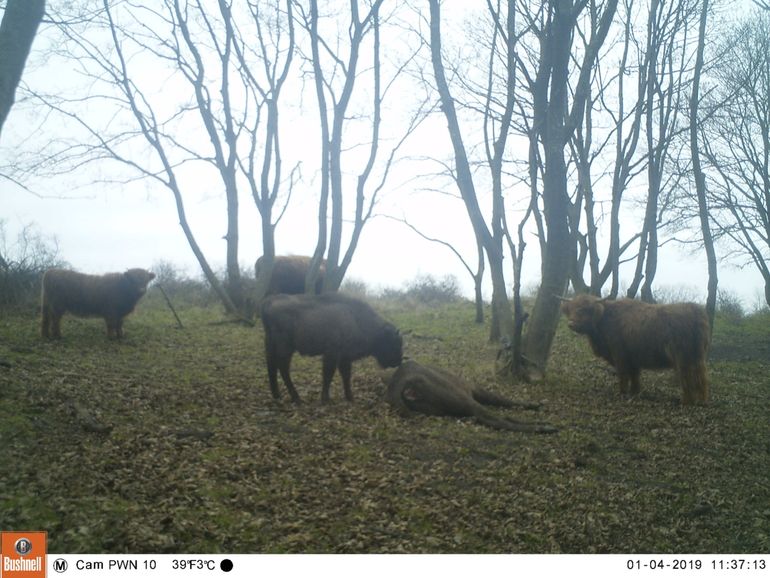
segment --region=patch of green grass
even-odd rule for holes
[[[354,404],[345,402],[337,376],[330,405],[320,405],[320,359],[295,357],[291,372],[305,403],[299,407],[271,398],[264,363],[262,329],[224,322],[217,307],[179,304],[182,330],[161,301],[147,300],[126,320],[124,341],[107,340],[102,320],[65,319],[62,341],[46,343],[39,338],[36,318],[6,315],[0,326],[0,410],[0,519],[4,529],[48,529],[51,552],[716,552],[749,553],[770,550],[766,520],[770,514],[769,452],[770,356],[762,355],[770,340],[770,324],[760,315],[717,322],[710,368],[713,402],[706,407],[681,407],[672,372],[643,372],[641,398],[629,401],[619,397],[614,375],[592,354],[585,340],[560,326],[544,384],[496,382],[493,371],[496,348],[487,342],[488,325],[475,325],[472,303],[454,302],[431,306],[374,300],[374,306],[403,331],[406,355],[422,362],[436,364],[511,397],[542,401],[540,412],[506,411],[518,419],[547,421],[560,427],[559,434],[544,436],[497,432],[463,419],[397,416],[385,405],[379,369],[371,359],[355,363],[353,371]]]

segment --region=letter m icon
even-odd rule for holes
[[[66,560],[60,558],[53,561],[53,569],[58,573],[62,573],[67,570],[68,564]]]

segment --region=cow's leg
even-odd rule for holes
[[[697,403],[705,403],[709,401],[709,388],[708,379],[706,375],[706,368],[705,359],[702,359],[687,363],[677,359],[675,362],[675,368],[678,380],[682,389],[681,403],[684,405],[689,405]]]
[[[301,403],[301,399],[290,377],[290,366],[292,355],[280,355],[277,362],[279,372],[289,392],[291,398],[294,403],[297,404]]]
[[[51,327],[51,336],[56,339],[61,338],[61,321],[63,313],[59,311],[54,309],[51,313],[51,321],[50,319]]]
[[[338,367],[342,378],[344,389],[345,398],[351,403],[353,400],[351,382],[352,362],[347,359],[341,359],[338,364]]]
[[[105,319],[107,330],[107,334],[108,338],[118,337],[117,325],[116,318],[111,315],[107,315]]]
[[[700,359],[693,365],[691,369],[693,377],[693,388],[697,402],[708,403],[710,397],[709,386],[709,382],[707,374],[707,369],[705,359]]]
[[[676,370],[678,379],[682,389],[682,394],[681,401],[682,405],[691,405],[700,401],[707,401],[703,398],[703,385],[699,378],[697,367],[694,365],[689,366],[685,365],[677,365]]]
[[[689,384],[683,382],[682,387],[681,405],[692,405],[695,400],[692,392],[690,388]]]
[[[640,393],[640,369],[635,369],[630,372],[630,395],[633,397],[638,397]]]
[[[44,304],[42,308],[41,325],[41,336],[45,339],[50,338],[50,332],[52,319],[51,318],[51,314],[50,307]]]
[[[272,396],[275,399],[280,399],[281,395],[278,385],[277,380],[278,367],[277,362],[277,352],[273,342],[268,336],[266,336],[265,343],[265,350],[269,384]]]
[[[321,399],[322,403],[326,403],[330,401],[330,387],[336,368],[337,362],[334,356],[328,354],[323,356],[322,385],[322,390]]]
[[[626,397],[629,392],[629,376],[627,372],[618,368],[618,377],[619,389],[622,396]]]

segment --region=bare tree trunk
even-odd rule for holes
[[[710,226],[705,176],[701,165],[700,152],[698,144],[698,114],[700,81],[704,58],[705,37],[709,4],[709,0],[702,0],[697,51],[690,102],[690,145],[694,176],[698,201],[700,225],[707,259],[708,277],[708,286],[706,306],[710,327],[713,333],[718,284],[717,258]],[[770,287],[766,284],[766,293]]]
[[[446,79],[441,50],[440,5],[439,0],[430,0],[430,44],[432,65],[443,112],[447,120],[449,134],[453,147],[456,166],[458,186],[478,242],[483,246],[488,258],[493,288],[493,314],[499,317],[501,334],[510,336],[514,333],[513,320],[507,297],[503,267],[502,238],[495,238],[486,225],[478,202],[469,162],[455,108],[455,104]]]
[[[337,291],[355,254],[364,227],[371,217],[378,195],[384,186],[396,153],[407,137],[417,126],[423,117],[419,114],[414,117],[403,137],[392,149],[388,160],[384,162],[380,182],[372,188],[369,181],[378,158],[382,120],[382,105],[385,92],[381,78],[380,8],[384,0],[376,0],[363,4],[367,9],[359,14],[359,0],[350,0],[350,20],[347,37],[339,36],[333,41],[323,40],[319,27],[318,0],[310,0],[310,15],[304,15],[303,24],[310,36],[313,73],[321,121],[322,157],[321,174],[321,200],[319,206],[319,227],[318,240],[306,281],[306,290],[314,288],[322,258],[326,251],[326,267],[322,291]],[[345,128],[350,118],[349,106],[357,81],[364,75],[359,70],[361,50],[370,31],[372,35],[372,53],[371,68],[365,69],[373,78],[370,152],[357,179],[352,229],[347,246],[343,247],[345,187],[344,178],[350,167],[343,167]],[[331,46],[348,48],[347,58],[333,51]],[[322,55],[327,55],[333,62],[325,69],[322,62]]]
[[[120,74],[117,80],[129,104],[142,133],[149,144],[154,148],[163,167],[167,180],[162,182],[171,190],[175,201],[179,222],[190,247],[198,262],[206,279],[219,297],[228,313],[234,315],[238,315],[238,308],[233,302],[229,294],[210,266],[202,250],[198,244],[187,220],[182,193],[177,181],[173,165],[166,153],[161,141],[161,132],[153,115],[146,115],[141,112],[137,94],[130,79],[125,58],[122,49],[122,44],[118,37],[118,28],[113,19],[108,0],[104,0],[103,5],[109,24],[113,43],[119,63],[118,68]],[[155,178],[161,178],[155,173]]]
[[[309,21],[307,26],[310,37],[312,56],[313,76],[320,114],[321,134],[321,186],[318,215],[318,230],[316,247],[312,257],[307,275],[305,288],[306,294],[314,291],[328,242],[328,231],[327,226],[329,191],[329,143],[330,131],[328,117],[326,113],[327,107],[323,81],[320,52],[320,36],[318,28],[319,17],[317,0],[311,0]]]
[[[661,0],[652,0],[647,23],[645,96],[648,184],[648,197],[635,277],[629,291],[629,296],[634,296],[641,283],[641,299],[653,303],[654,297],[652,288],[657,270],[659,242],[658,231],[669,202],[669,192],[676,186],[670,180],[671,172],[665,168],[673,155],[671,151],[674,138],[682,129],[677,117],[685,107],[684,97],[691,54],[687,47],[687,42],[690,20],[695,13],[692,9],[693,5],[685,2],[668,2]]]
[[[628,63],[631,44],[633,18],[632,11],[634,0],[625,0],[625,17],[623,39],[623,50],[619,65],[617,101],[615,132],[615,146],[609,227],[609,245],[604,266],[599,269],[597,256],[591,255],[591,260],[596,259],[596,267],[591,267],[590,293],[600,295],[607,280],[611,279],[609,297],[616,298],[620,290],[620,261],[624,252],[640,234],[633,231],[628,241],[621,245],[620,230],[620,213],[623,196],[631,178],[636,161],[636,152],[641,130],[646,84],[647,65],[643,63],[634,67],[637,71],[637,95],[630,114],[626,114],[625,78],[629,71]],[[597,247],[597,241],[594,236],[598,229],[588,226],[589,247]],[[586,213],[590,212],[588,199],[586,205]],[[595,224],[595,216],[590,218],[590,223]],[[645,53],[644,58],[649,56]]]
[[[564,149],[567,143],[565,121],[567,114],[567,87],[572,34],[575,23],[571,0],[552,0],[549,4],[549,33],[542,47],[534,97],[536,132],[540,135],[544,150],[543,203],[547,234],[544,254],[542,258],[541,282],[532,311],[528,330],[524,339],[524,355],[534,371],[544,371],[559,318],[559,297],[565,293],[571,265],[575,258],[569,228],[567,177]]]
[[[227,313],[231,315],[239,315],[239,309],[232,301],[228,292],[222,284],[210,266],[202,250],[198,244],[193,232],[187,220],[182,195],[180,190],[173,175],[173,170],[167,164],[167,173],[171,176],[167,185],[172,192],[175,200],[179,222],[188,243],[200,266],[205,278],[219,298],[224,306]],[[169,163],[163,154],[161,153],[164,163]]]
[[[293,0],[285,0],[285,15],[280,12],[280,0],[276,0],[273,10],[275,18],[267,17],[268,27],[279,28],[282,16],[287,35],[284,47],[276,42],[272,55],[268,52],[259,4],[254,4],[251,8],[253,18],[256,24],[261,56],[265,64],[265,81],[261,84],[251,72],[245,56],[236,42],[235,47],[245,81],[250,85],[264,98],[267,116],[264,138],[260,140],[256,125],[250,134],[251,145],[247,168],[243,171],[253,177],[248,179],[255,204],[260,214],[262,241],[262,259],[259,274],[255,268],[256,286],[254,298],[257,304],[261,302],[269,288],[276,251],[275,242],[275,227],[283,214],[283,210],[277,215],[272,214],[283,185],[282,178],[282,160],[279,125],[279,99],[290,69],[295,49],[295,38]],[[299,165],[290,174],[284,210],[288,204],[293,189],[295,172]],[[262,164],[257,183],[255,160],[256,152],[260,147],[262,151]]]
[[[477,238],[478,263],[476,272],[473,277],[474,281],[474,286],[475,306],[476,312],[475,319],[475,323],[480,324],[484,324],[484,307],[482,291],[482,285],[485,268],[485,256],[483,246],[479,243]]]
[[[45,0],[8,0],[0,27],[0,133],[14,101],[16,89],[20,81],[27,58],[39,24],[43,17],[45,10]]]
[[[523,329],[529,315],[524,309],[521,297],[521,282],[524,254],[526,243],[524,237],[524,229],[530,217],[537,208],[537,188],[532,186],[530,204],[526,213],[519,223],[517,230],[518,246],[514,243],[506,222],[505,232],[513,262],[513,286],[512,290],[514,325],[514,331],[510,343],[511,364],[510,369],[511,375],[518,378],[524,376],[523,343]]]
[[[484,110],[484,138],[488,163],[492,180],[492,201],[491,234],[494,247],[488,254],[493,284],[493,312],[489,341],[495,343],[505,336],[510,340],[515,332],[515,325],[513,319],[503,272],[503,244],[506,230],[503,191],[503,163],[515,105],[516,71],[516,61],[514,57],[517,42],[516,27],[516,11],[510,3],[507,8],[505,22],[501,22],[499,3],[496,9],[488,1],[488,9],[495,23],[495,27],[490,49],[488,81]],[[497,132],[497,138],[494,137],[494,120],[491,109],[491,103],[493,96],[493,71],[497,53],[497,39],[500,35],[506,52],[502,55],[506,63],[504,105]]]
[[[533,88],[534,114],[535,119],[533,129],[540,138],[544,151],[545,171],[543,179],[543,203],[547,234],[542,264],[542,277],[524,341],[524,356],[530,366],[530,376],[536,379],[544,373],[560,316],[559,298],[565,292],[571,267],[576,255],[569,228],[569,201],[565,155],[565,148],[575,129],[582,121],[594,62],[608,32],[617,7],[617,0],[608,0],[600,19],[595,11],[591,13],[598,18],[592,25],[592,36],[586,47],[573,97],[572,108],[568,108],[568,84],[572,42],[578,14],[587,4],[573,5],[572,0],[550,0],[548,4],[548,18],[542,38],[539,66]]]
[[[770,13],[755,11],[732,27],[726,48],[710,66],[710,76],[715,80],[703,102],[710,104],[707,113],[700,116],[698,129],[703,135],[698,144],[698,152],[708,160],[711,175],[707,192],[710,226],[714,236],[728,243],[731,259],[753,264],[765,282],[765,300],[770,306],[770,105]]]
[[[597,228],[594,216],[594,201],[593,186],[591,178],[591,167],[592,161],[590,154],[592,143],[592,99],[588,98],[585,105],[584,126],[577,127],[570,144],[571,157],[577,172],[577,190],[574,202],[570,208],[569,219],[572,236],[571,244],[577,247],[577,254],[570,271],[570,280],[575,293],[585,293],[589,291],[589,287],[584,278],[585,262],[589,262],[590,279],[596,278],[598,270]],[[585,213],[587,230],[585,235],[580,232],[581,212]]]
[[[648,155],[648,195],[642,234],[646,237],[646,251],[640,251],[639,261],[645,261],[644,274],[640,279],[637,275],[636,279],[643,280],[641,288],[641,297],[643,301],[650,303],[655,302],[652,293],[652,286],[657,268],[657,257],[658,243],[657,230],[658,200],[660,196],[661,179],[664,144],[660,139],[656,145],[654,138],[654,127],[653,118],[656,111],[655,103],[656,85],[658,81],[653,68],[651,68],[647,78],[646,134]],[[650,62],[651,67],[656,66],[659,46],[655,38],[648,45],[648,50],[651,51]],[[658,2],[653,0],[650,19],[655,18],[655,12]]]

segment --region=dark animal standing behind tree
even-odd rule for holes
[[[474,387],[457,376],[438,368],[425,366],[408,359],[390,375],[385,378],[387,386],[386,399],[390,405],[403,413],[413,412],[427,415],[465,417],[472,417],[480,424],[497,429],[521,432],[540,433],[554,433],[558,429],[547,424],[517,421],[506,417],[498,417],[486,409],[482,404],[492,406],[510,408],[539,409],[539,404],[513,401],[478,387]]]
[[[689,404],[709,401],[709,385],[706,369],[706,362],[710,339],[708,318],[704,308],[693,303],[663,304],[654,305],[628,299],[614,301],[587,295],[580,295],[563,303],[562,310],[567,317],[570,329],[587,336],[594,353],[607,361],[617,370],[621,394],[639,395],[640,389],[640,373],[642,369],[661,369],[672,368],[676,371],[682,390],[682,404]]]
[[[305,293],[305,282],[310,263],[310,257],[304,256],[288,255],[290,256],[275,256],[271,279],[268,288],[267,295],[278,294],[300,294]],[[315,293],[320,295],[324,279],[326,261],[321,261],[318,276],[315,285]],[[255,264],[255,272],[258,277],[264,257],[259,257]]]
[[[330,385],[336,369],[341,373],[346,400],[352,401],[351,380],[352,362],[372,355],[382,367],[395,367],[402,362],[402,338],[395,326],[381,318],[366,302],[343,294],[331,293],[319,295],[276,295],[266,298],[262,305],[261,316],[265,331],[266,356],[270,388],[274,399],[280,397],[277,381],[278,370],[295,404],[301,401],[290,376],[290,363],[294,352],[309,356],[323,356],[323,369],[322,402],[328,401]]]
[[[134,268],[121,273],[111,273],[103,275],[89,275],[62,269],[50,269],[43,275],[41,307],[42,312],[41,333],[44,338],[61,338],[60,326],[62,316],[68,312],[78,316],[90,316],[103,317],[106,321],[108,337],[123,337],[123,318],[133,311],[138,301],[145,293],[149,282],[155,278],[155,274],[140,268]]]

